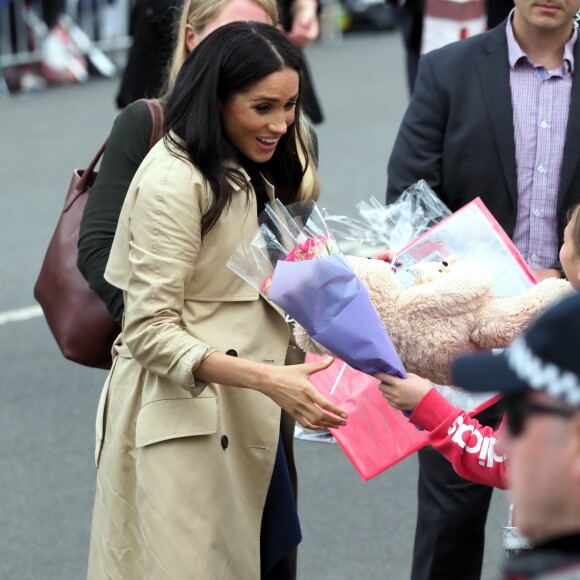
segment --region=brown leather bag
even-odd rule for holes
[[[48,324],[62,353],[67,359],[86,366],[108,369],[111,365],[111,346],[121,330],[102,300],[90,287],[77,266],[79,229],[89,192],[97,176],[95,169],[105,150],[106,140],[87,168],[74,171],[60,218],[50,242],[34,290],[34,296],[41,306]],[[149,149],[162,137],[163,111],[158,101],[142,99],[150,111],[153,122],[149,143]]]

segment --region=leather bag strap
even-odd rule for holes
[[[142,100],[149,110],[152,118],[152,128],[149,141],[148,149],[150,150],[163,136],[163,131],[164,113],[162,107],[157,99],[142,99]]]
[[[164,115],[163,110],[158,100],[154,99],[140,99],[146,105],[150,112],[152,119],[152,127],[148,145],[149,151],[163,135],[163,127]],[[80,192],[87,190],[87,180],[90,179],[95,169],[103,154],[107,144],[108,138],[102,145],[90,163],[84,171],[76,187],[77,191]]]
[[[83,172],[81,177],[76,187],[77,191],[80,192],[87,190],[87,180],[90,179],[93,173],[96,166],[100,160],[104,152],[108,140],[105,140],[101,147],[87,167]]]

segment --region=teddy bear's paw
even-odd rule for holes
[[[567,280],[552,278],[547,278],[537,284],[528,291],[531,296],[533,296],[539,300],[546,303],[546,306],[553,302],[562,298],[573,292],[573,289],[571,285]]]
[[[309,336],[303,327],[296,323],[295,322],[294,331],[294,336],[297,346],[306,353],[321,355],[328,355],[333,356],[333,354]]]
[[[550,278],[540,282],[521,295],[509,297],[492,297],[480,308],[478,318],[472,334],[472,339],[474,343],[483,348],[504,348],[517,336],[524,332],[533,321],[546,309],[573,291],[569,282],[560,279]]]
[[[511,298],[521,312],[526,313],[532,317],[536,317],[553,304],[570,294],[574,291],[570,283],[566,280],[553,278],[547,278],[528,289],[524,294]],[[510,301],[509,297],[506,302]]]

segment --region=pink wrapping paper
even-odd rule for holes
[[[417,429],[402,413],[390,407],[378,389],[379,380],[347,366],[343,369],[344,363],[337,358],[334,363],[327,369],[311,376],[310,380],[319,392],[345,410],[349,414],[347,426],[331,431],[334,437],[364,481],[369,480],[428,444],[428,433]],[[495,402],[499,397],[492,397],[474,409],[470,414],[475,414]],[[305,357],[307,362],[313,362],[325,358],[309,354]],[[338,374],[342,372],[338,385],[333,390]]]

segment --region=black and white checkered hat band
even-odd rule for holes
[[[575,373],[561,369],[555,365],[544,361],[532,352],[523,338],[518,338],[504,352],[509,366],[519,378],[535,390],[541,390],[554,397],[560,398],[575,407],[580,406],[580,379]]]

